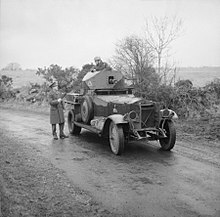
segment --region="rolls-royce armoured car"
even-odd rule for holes
[[[66,95],[65,102],[71,106],[68,112],[68,126],[69,132],[73,135],[79,135],[82,128],[86,129],[108,139],[111,150],[115,155],[119,155],[123,153],[125,145],[131,140],[140,140],[144,139],[151,140],[158,140],[161,146],[162,150],[169,151],[174,147],[176,140],[176,132],[173,119],[177,117],[176,113],[169,109],[160,109],[160,104],[152,101],[137,97],[132,92],[132,88],[126,85],[122,73],[114,70],[101,70],[103,71],[92,72],[88,72],[83,79],[83,91],[81,94],[77,93],[70,93]]]

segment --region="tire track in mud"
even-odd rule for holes
[[[181,141],[176,143],[178,144],[177,145],[173,151],[174,152],[179,155],[186,157],[187,157],[196,161],[207,163],[210,165],[212,165],[218,168],[220,168],[220,160],[219,162],[220,156],[220,145],[218,148],[218,143],[216,142],[210,142],[208,143],[213,145],[206,146],[206,143],[208,142],[203,141],[202,143],[201,140],[199,145],[195,143],[194,144],[190,144],[193,142],[189,142],[186,144],[185,142]]]
[[[52,141],[50,134],[50,126],[47,121],[49,117],[40,115],[36,115],[25,113],[25,118],[21,119],[25,112],[3,111],[2,119],[0,119],[0,123],[11,133],[13,137],[22,137],[25,142],[33,147],[34,151],[43,156],[66,175],[70,181],[80,188],[85,190],[90,193],[95,200],[103,204],[112,212],[122,214],[122,216],[169,216],[184,216],[188,217],[197,216],[218,216],[220,200],[220,188],[218,180],[220,180],[219,161],[219,148],[214,146],[215,143],[210,142],[206,146],[206,141],[197,141],[195,137],[177,140],[176,147],[170,152],[161,151],[160,146],[157,142],[133,142],[128,144],[123,155],[119,157],[112,154],[107,142],[88,131],[83,131],[79,137],[71,136],[65,140]],[[77,200],[87,201],[89,198],[78,195]],[[23,119],[23,123],[19,122]]]

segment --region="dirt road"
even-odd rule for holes
[[[49,123],[49,117],[46,115],[1,109],[0,114],[0,128],[7,136],[11,138],[11,142],[18,140],[29,146],[34,148],[38,153],[39,162],[41,157],[48,160],[56,168],[62,171],[65,177],[76,187],[86,192],[85,200],[93,200],[103,209],[108,211],[111,216],[117,215],[126,216],[162,216],[220,216],[220,147],[217,143],[201,140],[197,140],[191,137],[183,138],[183,135],[177,135],[177,144],[171,152],[162,152],[157,142],[134,142],[127,145],[125,152],[122,156],[116,156],[112,154],[106,141],[94,134],[84,130],[78,137],[71,136],[67,139],[54,141],[51,136],[51,129]],[[67,127],[65,132],[68,134]]]

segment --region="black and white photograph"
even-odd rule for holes
[[[0,217],[220,217],[220,0],[29,0],[0,0]]]

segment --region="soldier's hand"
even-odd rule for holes
[[[62,100],[60,97],[58,100],[59,104]]]

